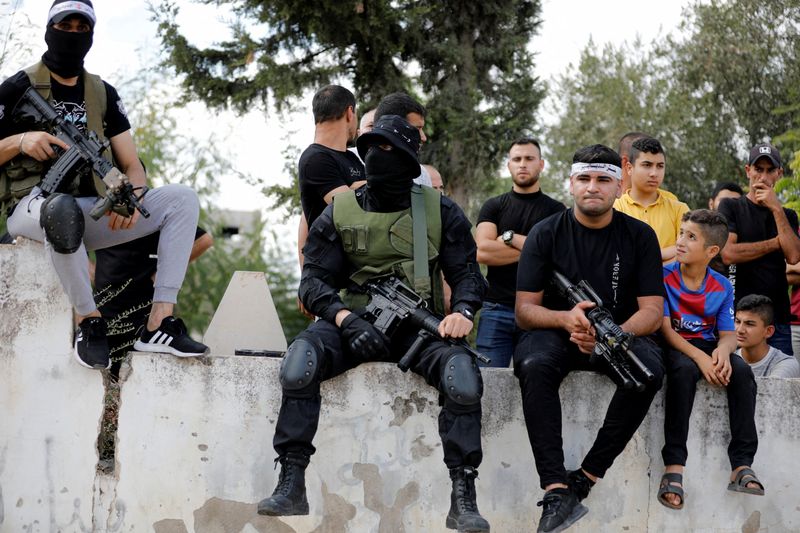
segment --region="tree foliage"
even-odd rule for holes
[[[177,7],[166,1],[156,12],[162,40],[168,52],[168,63],[182,76],[187,97],[198,97],[213,107],[228,107],[243,111],[256,102],[282,109],[304,94],[334,80],[353,87],[364,110],[374,105],[384,95],[401,89],[417,95],[429,109],[430,139],[422,158],[436,165],[445,177],[450,192],[463,206],[495,178],[500,158],[509,142],[536,125],[536,111],[544,92],[533,71],[533,56],[526,48],[538,26],[539,0],[497,0],[484,3],[423,0],[372,0],[304,2],[293,0],[219,0],[214,3],[229,6],[236,15],[231,39],[202,50],[188,42],[175,22]]]
[[[733,0],[725,2],[715,0],[710,2],[696,2],[684,12],[684,21],[676,35],[667,36],[650,49],[643,49],[640,43],[597,49],[591,42],[583,51],[580,62],[557,80],[555,92],[557,119],[549,129],[546,137],[554,152],[553,164],[559,168],[562,176],[574,150],[586,144],[602,142],[615,148],[619,137],[628,131],[645,131],[659,138],[667,151],[667,172],[664,186],[693,207],[705,206],[708,194],[716,181],[744,181],[743,159],[749,146],[778,137],[796,123],[798,96],[800,88],[800,29],[796,23],[800,14],[799,0],[778,0],[766,3],[753,0]]]

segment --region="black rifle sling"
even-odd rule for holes
[[[431,295],[431,283],[429,270],[428,257],[427,218],[426,216],[425,199],[424,191],[420,185],[413,185],[411,192],[411,205],[413,245],[414,277],[413,281],[415,292],[427,301]]]

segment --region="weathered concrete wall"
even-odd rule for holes
[[[0,532],[34,531],[265,532],[275,533],[340,532],[442,532],[449,501],[449,482],[442,459],[435,417],[439,410],[435,392],[420,379],[386,364],[369,364],[323,385],[323,412],[308,477],[311,514],[307,517],[271,518],[256,515],[255,503],[271,493],[277,478],[271,441],[280,399],[277,359],[220,355],[200,360],[181,360],[167,355],[137,354],[132,357],[131,370],[122,388],[115,476],[95,475],[95,443],[102,404],[101,375],[69,361],[69,309],[39,248],[24,245],[11,253],[0,246],[0,275],[14,269],[14,284],[0,282],[0,332],[15,348],[0,351]],[[647,419],[608,475],[585,501],[591,512],[575,526],[574,531],[705,531],[712,532],[800,531],[797,472],[800,468],[800,381],[759,380],[758,414],[761,443],[754,467],[768,488],[766,498],[726,492],[728,423],[725,392],[700,385],[690,434],[686,508],[679,512],[664,509],[655,498],[661,467],[663,395],[658,396]],[[485,458],[477,484],[480,508],[496,532],[533,532],[541,495],[521,411],[518,384],[509,370],[492,369],[485,372],[484,431]],[[567,379],[561,389],[567,466],[574,467],[592,443],[613,390],[606,378],[578,372]]]

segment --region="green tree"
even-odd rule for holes
[[[429,107],[430,140],[422,155],[440,168],[456,201],[465,205],[494,179],[504,147],[522,132],[534,128],[537,108],[544,92],[533,72],[533,57],[526,47],[538,26],[539,0],[501,0],[481,3],[423,0],[359,0],[352,2],[314,2],[247,0],[223,0],[215,2],[230,7],[237,16],[231,39],[203,50],[191,45],[174,22],[178,9],[170,2],[163,3],[155,14],[168,55],[167,63],[182,75],[186,97],[198,97],[213,107],[228,107],[243,111],[255,103],[284,109],[307,91],[333,81],[352,84],[364,109],[375,104],[383,94],[403,89],[419,96]]]

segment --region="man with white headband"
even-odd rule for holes
[[[115,89],[97,76],[85,72],[83,62],[92,45],[96,17],[91,0],[56,0],[49,9],[45,37],[47,49],[38,63],[15,74],[0,85],[0,203],[8,219],[9,234],[43,242],[78,319],[73,355],[79,364],[88,368],[105,369],[110,366],[107,327],[94,300],[88,272],[87,251],[110,247],[160,231],[155,289],[151,311],[135,345],[136,350],[167,353],[182,357],[202,355],[208,347],[191,339],[182,321],[171,314],[183,281],[195,236],[199,207],[196,193],[185,185],[173,184],[149,190],[140,200],[151,216],[142,218],[137,210],[130,217],[110,211],[98,221],[88,216],[98,198],[105,193],[105,186],[90,169],[73,166],[51,194],[40,189],[41,181],[62,150],[68,150],[70,145],[45,130],[47,125],[21,120],[23,114],[14,109],[32,86],[65,121],[69,121],[87,137],[93,132],[102,141],[108,140],[110,148],[103,153],[137,188],[145,185],[145,173],[138,157],[125,109]]]
[[[664,292],[659,246],[654,231],[642,222],[612,209],[613,202],[620,194],[622,173],[618,154],[604,145],[593,145],[578,150],[574,155],[569,188],[575,207],[543,220],[527,239],[520,258],[515,311],[517,324],[524,330],[514,354],[514,369],[522,391],[523,410],[541,487],[546,491],[542,502],[543,510],[537,532],[563,531],[589,511],[581,502],[598,479],[602,478],[638,428],[662,382],[664,370],[661,351],[651,337],[662,321]],[[605,362],[588,357],[595,351],[595,333],[584,313],[595,305],[584,301],[572,306],[550,285],[556,270],[575,284],[585,279],[597,293],[622,330],[633,335],[630,348],[654,375],[643,390],[617,388],[595,441],[581,464],[569,472],[565,469],[562,443],[559,386],[568,373],[577,369],[589,369],[611,375]]]

